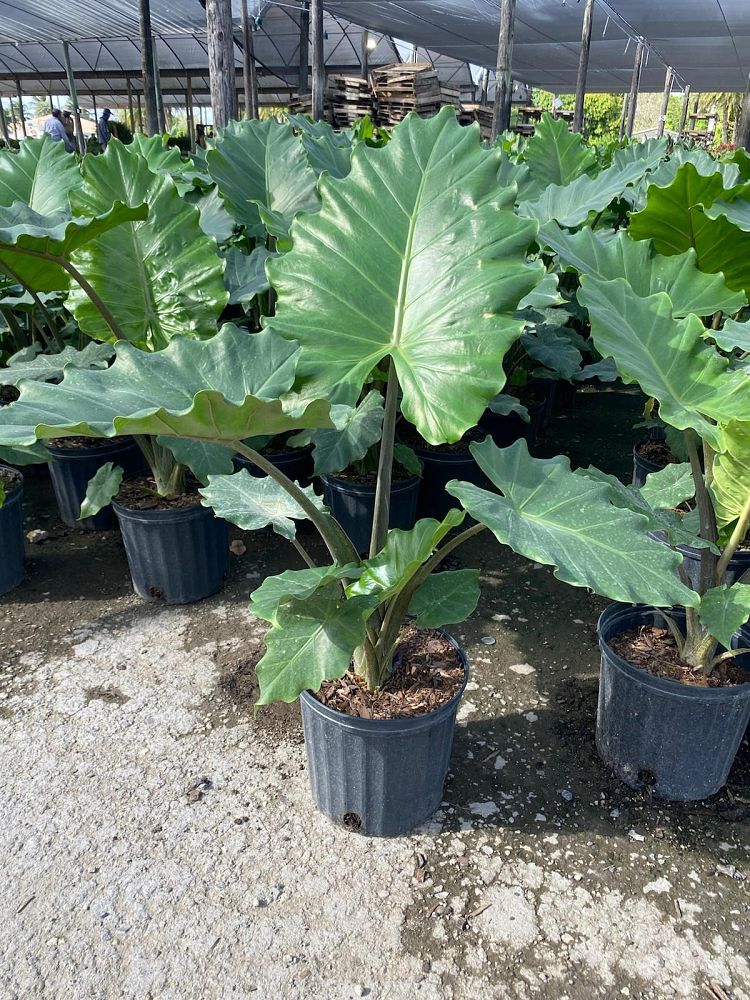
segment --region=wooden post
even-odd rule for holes
[[[51,113],[54,109],[53,98],[51,92],[48,92],[48,99],[50,110]]]
[[[20,80],[16,79],[16,86],[19,108],[19,113],[21,121],[22,132],[24,137],[27,137],[27,131],[23,103],[23,97]]]
[[[186,90],[185,94],[186,100],[186,120],[189,142],[189,146],[191,153],[195,152],[196,145],[195,140],[196,138],[194,116],[194,111],[192,87],[192,78],[189,74],[186,80]]]
[[[141,92],[139,89],[136,93],[136,99],[138,119],[138,127],[141,133],[144,134],[144,123],[142,103],[141,96]]]
[[[13,132],[13,138],[17,140],[18,139],[16,118],[14,106],[12,96],[9,100],[9,105],[11,121]]]
[[[312,39],[312,119],[317,120],[322,120],[324,116],[324,96],[326,81],[322,0],[310,0],[310,19]]]
[[[637,103],[640,80],[644,51],[644,40],[641,35],[638,40],[634,62],[630,91],[628,101],[626,134],[629,139],[632,135]]]
[[[750,75],[749,75],[744,95],[740,120],[735,139],[735,145],[750,151]]]
[[[10,147],[10,136],[2,98],[0,98],[0,127],[2,131],[2,135],[7,147]]]
[[[690,94],[691,90],[690,85],[686,85],[684,89],[683,100],[679,128],[679,134],[680,138],[684,135],[689,107]]]
[[[574,109],[573,131],[582,133],[584,121],[584,104],[591,39],[593,18],[594,0],[586,0],[583,18],[581,40]]]
[[[489,69],[485,67],[482,72],[481,78],[479,103],[484,106],[486,106],[488,102],[489,74]]]
[[[133,105],[133,101],[132,86],[130,77],[127,77],[126,80],[128,105],[129,125],[131,133],[135,133],[135,125]]]
[[[664,135],[666,119],[672,87],[673,77],[673,69],[669,65],[666,72],[664,90],[660,110],[658,125],[658,136],[661,137]]]
[[[158,57],[158,52],[155,37],[152,42],[152,46],[154,62],[153,67],[153,80],[157,114],[157,131],[162,135],[166,130],[166,120],[165,111],[161,86],[161,81]]]
[[[95,94],[91,93],[92,100],[94,121],[97,129],[96,135],[98,140],[98,112]]]
[[[491,135],[491,141],[510,126],[510,120],[512,89],[512,57],[516,0],[501,0],[501,12],[495,80],[495,94]]]
[[[627,117],[628,99],[628,94],[627,92],[623,94],[621,114],[618,135],[619,140],[622,140],[624,136]]]
[[[309,2],[306,0],[302,4],[300,12],[299,57],[298,90],[298,95],[307,94],[309,91],[309,84],[308,80],[309,72],[309,51],[310,17]]]
[[[143,99],[145,106],[145,134],[150,135],[156,134],[159,130],[159,123],[156,94],[154,80],[154,57],[150,10],[150,0],[139,0],[139,20],[141,59],[141,66],[143,85]],[[144,123],[139,111],[142,132]],[[139,110],[140,108],[140,91],[139,93]]]
[[[360,43],[360,58],[361,76],[363,80],[367,80],[369,76],[369,53],[368,49],[369,37],[369,33],[367,29],[362,29]]]
[[[217,130],[225,127],[236,114],[236,79],[234,61],[234,47],[231,0],[206,0],[207,34],[209,65],[209,75],[214,126]]]
[[[85,152],[85,140],[81,124],[80,112],[74,75],[72,69],[69,52],[68,41],[62,41],[64,61],[66,71],[69,95],[73,108],[73,112],[75,125],[76,139],[79,151],[83,155]]]
[[[246,119],[258,119],[258,96],[257,75],[254,56],[254,42],[253,33],[254,29],[249,20],[247,5],[247,0],[241,0],[241,22],[243,41],[243,74],[245,115]]]

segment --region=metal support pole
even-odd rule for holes
[[[147,135],[156,134],[159,130],[159,122],[154,77],[154,60],[153,41],[149,0],[139,0],[139,21],[141,56],[141,66],[143,85],[143,97],[145,108],[145,131]],[[141,116],[141,130],[144,123]]]
[[[689,106],[690,94],[691,90],[690,85],[686,85],[684,90],[682,107],[679,128],[679,135],[681,139],[685,131]]]
[[[136,93],[136,101],[138,120],[138,126],[139,130],[143,135],[144,131],[144,121],[142,103],[141,95],[141,91],[139,89]]]
[[[317,120],[322,120],[324,116],[324,95],[326,81],[322,0],[311,0],[310,7],[310,19],[312,39],[312,119]]]
[[[241,0],[241,22],[243,41],[243,74],[245,115],[246,119],[258,119],[258,95],[257,78],[254,55],[254,47],[253,28],[249,20],[247,5],[247,0]]]
[[[640,80],[644,51],[644,38],[639,36],[635,57],[628,104],[626,134],[629,139],[632,135],[637,104]]]
[[[744,95],[739,125],[736,136],[735,143],[738,147],[743,147],[750,152],[750,75],[749,75]]]
[[[369,76],[369,53],[368,49],[369,37],[369,33],[367,29],[362,29],[360,43],[360,59],[361,75],[362,79],[367,80]]]
[[[67,78],[69,95],[73,108],[73,112],[75,125],[76,139],[79,151],[82,156],[85,152],[85,141],[82,128],[75,80],[70,60],[69,49],[67,41],[62,42],[64,62]]]
[[[5,144],[9,147],[10,143],[10,138],[5,111],[2,99],[0,97],[0,127]]]
[[[512,57],[516,0],[501,0],[501,12],[495,80],[495,95],[491,136],[491,142],[502,132],[510,128],[510,119],[512,88]]]
[[[127,94],[128,106],[129,126],[131,133],[135,133],[135,127],[133,105],[133,100],[131,80],[129,76],[126,79]]]
[[[16,86],[19,108],[19,113],[21,121],[22,132],[24,137],[27,137],[27,131],[23,103],[23,96],[20,81],[16,78]]]
[[[50,110],[51,113],[54,109],[53,98],[51,92],[48,92],[48,99]]]
[[[574,109],[573,131],[582,132],[584,119],[584,104],[591,39],[593,18],[594,0],[586,0],[586,5],[584,10],[581,39]]]
[[[627,112],[629,97],[627,91],[623,96],[622,106],[620,120],[618,135],[619,140],[622,140],[624,136],[627,117]]]
[[[489,74],[489,69],[485,67],[482,72],[481,79],[480,94],[479,103],[484,106],[486,106],[488,102]]]
[[[309,84],[308,80],[309,72],[309,57],[310,13],[308,0],[302,3],[300,12],[299,57],[298,90],[298,95],[309,93]]]
[[[206,0],[207,36],[209,64],[209,73],[214,129],[224,128],[232,118],[236,117],[236,78],[234,60],[234,45],[231,0]]]
[[[152,41],[153,58],[154,60],[153,67],[153,80],[156,103],[158,132],[162,134],[166,131],[166,122],[160,75],[158,51],[155,37]]]
[[[192,77],[188,74],[186,82],[186,120],[189,142],[189,146],[191,153],[195,152],[196,145],[195,140],[196,138],[194,116],[194,111],[192,87]]]
[[[673,78],[673,69],[669,65],[666,72],[664,90],[660,110],[658,126],[658,136],[662,137],[664,134],[669,101],[671,94]]]

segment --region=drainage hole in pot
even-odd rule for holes
[[[351,812],[343,814],[342,822],[344,827],[351,832],[358,832],[362,827],[362,819],[358,814]]]

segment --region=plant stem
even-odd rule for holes
[[[11,266],[2,261],[0,268],[6,272],[12,279],[25,288],[44,317],[46,323],[60,351],[63,349],[64,345],[51,315],[35,290],[28,285],[23,279]],[[43,339],[48,346],[50,346],[46,336],[40,329]]]
[[[316,568],[316,564],[304,547],[296,538],[292,538],[292,544],[309,568]]]
[[[352,562],[359,564],[359,556],[348,537],[335,519],[319,510],[299,486],[293,482],[274,465],[256,451],[248,447],[242,441],[233,441],[230,446],[238,453],[250,461],[281,485],[302,509],[317,529],[335,562],[342,566]]]
[[[710,495],[706,487],[703,471],[701,467],[696,442],[696,435],[690,430],[686,430],[685,435],[695,489],[695,493],[700,519],[700,537],[714,544],[718,541],[718,533],[715,513]],[[702,597],[705,592],[713,587],[716,573],[717,556],[708,548],[703,548],[701,552],[699,593]]]
[[[393,458],[394,454],[396,420],[398,408],[398,378],[394,361],[391,357],[389,367],[382,434],[381,440],[373,521],[370,545],[370,558],[374,557],[382,548],[386,540],[389,521]]]
[[[740,516],[727,544],[723,551],[716,568],[716,585],[720,584],[728,566],[737,549],[744,539],[747,532],[750,521],[750,496],[748,496]]]

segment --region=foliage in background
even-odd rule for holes
[[[589,93],[584,96],[584,113],[585,119],[584,134],[592,143],[607,143],[617,140],[622,106],[622,95]],[[552,109],[553,94],[536,87],[532,92],[532,102],[538,107],[548,110]],[[574,95],[560,95],[563,110],[574,110]]]

